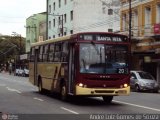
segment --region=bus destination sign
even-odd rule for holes
[[[84,35],[80,35],[80,40],[93,40],[100,41],[115,42],[127,42],[127,37],[123,36],[114,35],[113,33],[113,35],[105,34],[82,34]]]

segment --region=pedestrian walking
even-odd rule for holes
[[[10,63],[9,66],[9,73],[11,76],[12,70],[12,63]]]

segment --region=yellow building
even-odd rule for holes
[[[131,31],[132,38],[131,36],[132,48],[132,69],[142,70],[147,71],[154,75],[159,83],[160,85],[160,0],[125,0],[121,0],[121,23],[120,21],[121,27],[121,32],[124,33],[128,33],[129,29],[129,2],[131,1],[131,8],[132,12],[131,17],[132,15],[131,28],[132,33]]]

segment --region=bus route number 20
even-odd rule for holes
[[[118,73],[120,74],[124,74],[125,73],[125,69],[120,68],[119,70],[118,68]]]

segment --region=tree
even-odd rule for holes
[[[14,59],[16,55],[20,55],[20,52],[22,55],[25,51],[25,38],[24,38],[20,36],[0,36],[0,55],[1,55],[0,59],[0,63],[7,63],[5,62],[12,60],[10,59]]]

